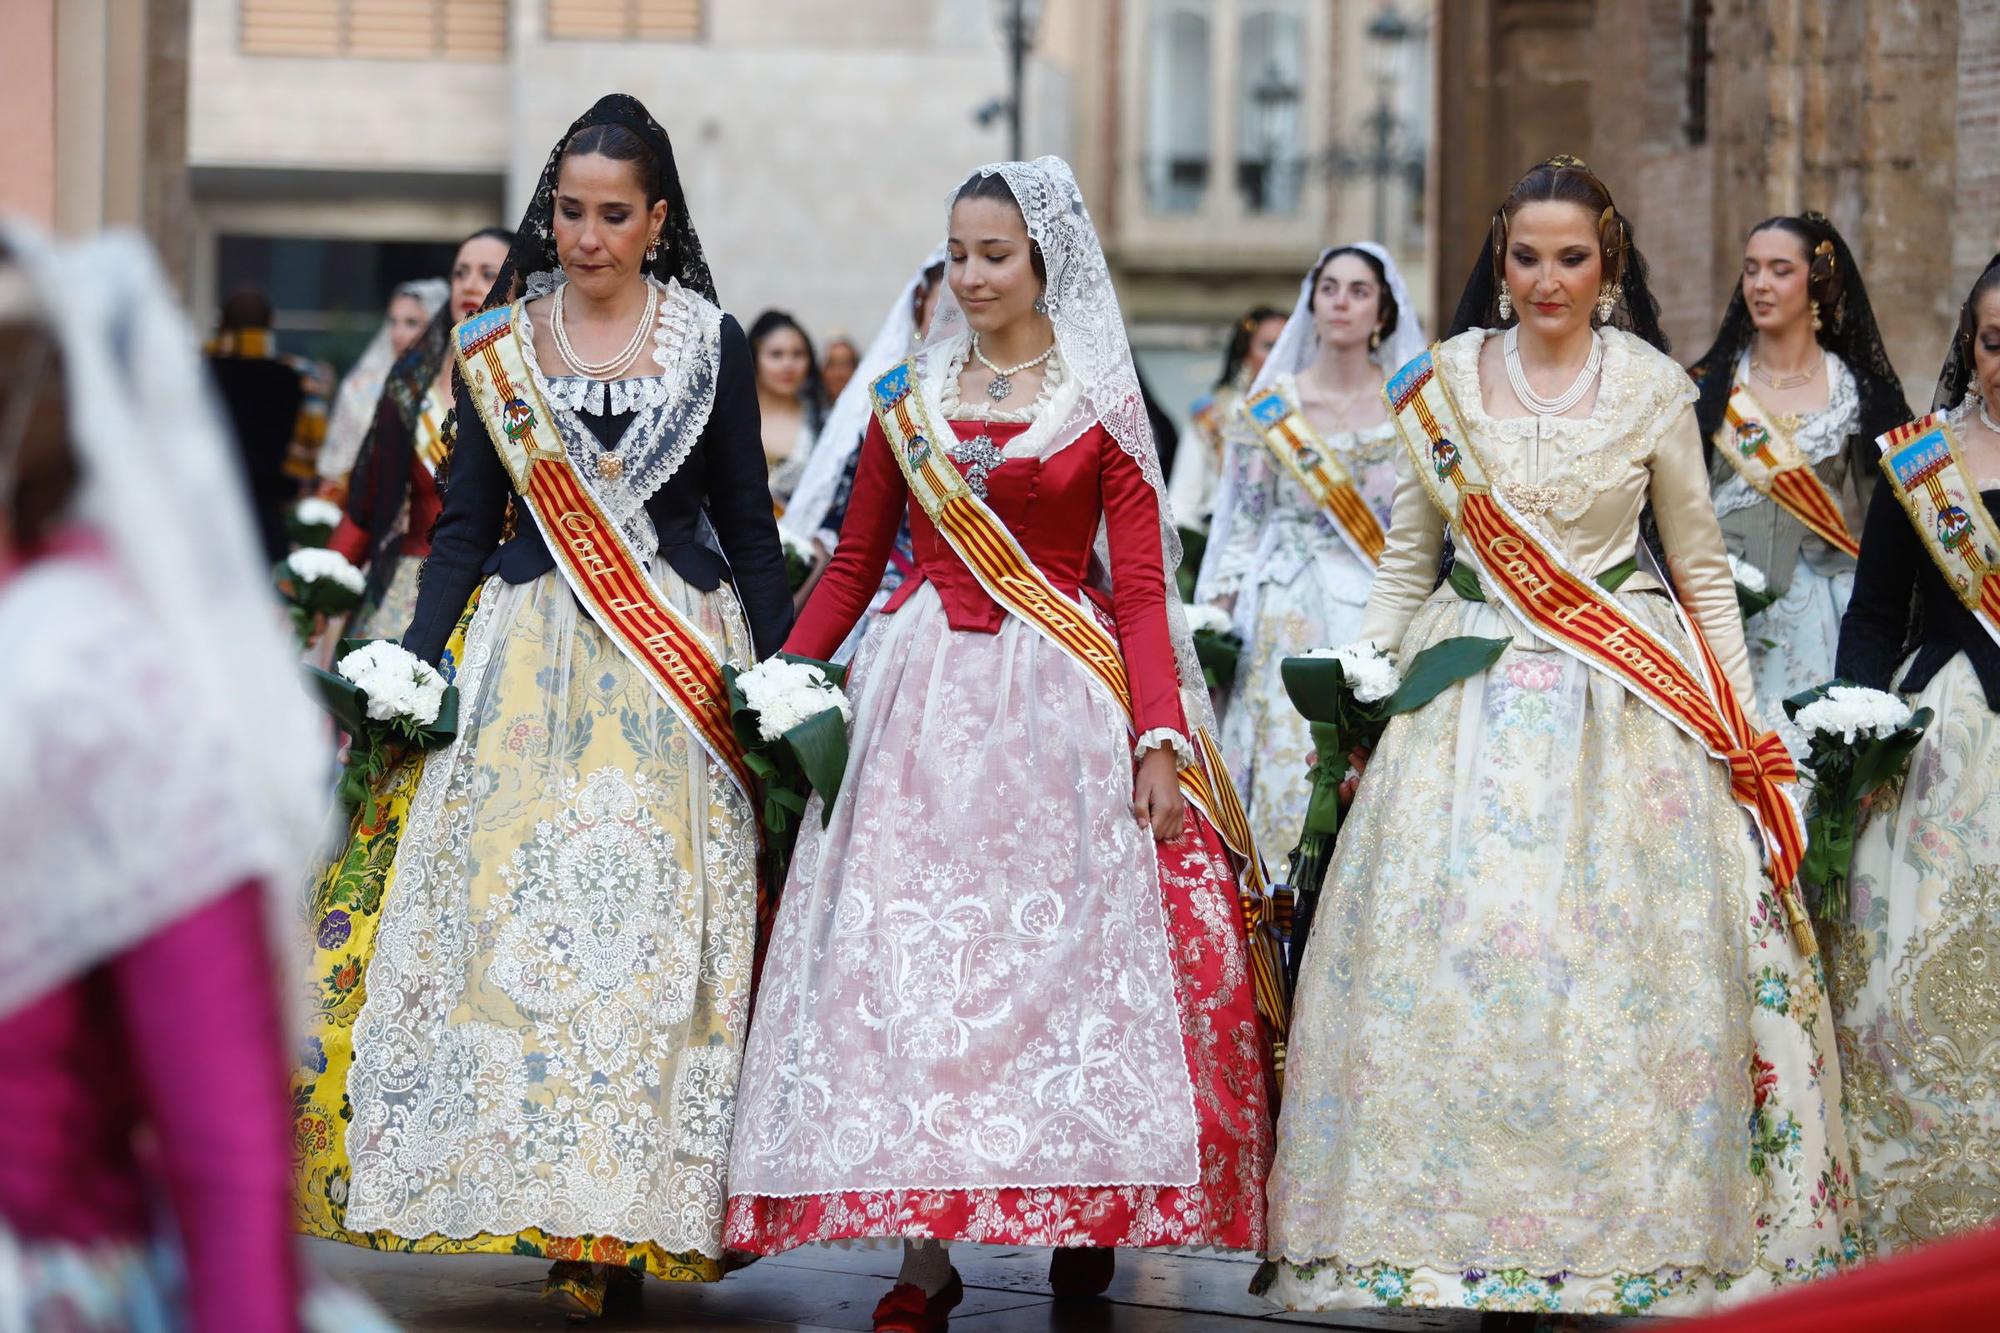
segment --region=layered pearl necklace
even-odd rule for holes
[[[621,377],[636,360],[657,317],[660,295],[659,287],[646,281],[646,301],[637,324],[624,347],[610,358],[601,362],[586,361],[575,352],[566,330],[565,295],[567,284],[558,285],[554,291],[551,316],[552,333],[559,354],[572,371],[584,377],[600,380],[611,380]]]
[[[993,362],[982,352],[978,332],[973,332],[970,340],[972,355],[994,375],[985,391],[990,399],[997,403],[1007,398],[1012,392],[1011,376],[1039,365],[1048,360],[1055,350],[1056,344],[1053,340],[1048,348],[1038,356],[1012,367],[1004,369]]]
[[[1508,328],[1503,337],[1503,353],[1509,384],[1517,398],[1532,414],[1543,417],[1563,416],[1576,406],[1590,390],[1600,372],[1603,355],[1603,341],[1593,333],[1591,350],[1584,364],[1567,390],[1553,399],[1541,397],[1529,384],[1520,360],[1518,349],[1518,325]]]

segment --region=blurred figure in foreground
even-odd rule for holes
[[[317,821],[327,754],[267,588],[189,327],[164,296],[164,281],[141,244],[119,236],[59,249],[23,227],[0,229],[0,639],[13,649],[0,656],[0,840],[10,863],[0,883],[0,1325],[0,1329],[265,1331],[380,1327],[367,1312],[322,1296],[302,1320],[302,1277],[290,1233],[290,1140],[281,985],[273,942],[290,915],[266,891],[295,882]]]

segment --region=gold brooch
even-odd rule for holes
[[[598,476],[605,480],[615,481],[622,477],[624,470],[624,462],[621,456],[614,454],[601,454],[596,458],[595,467]]]

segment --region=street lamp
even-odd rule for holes
[[[995,18],[1003,44],[1007,47],[1009,59],[1009,95],[1005,104],[1009,122],[1010,158],[1019,161],[1023,156],[1023,119],[1022,112],[1025,60],[1032,47],[1043,6],[1043,0],[992,0]]]
[[[1391,0],[1387,0],[1366,24],[1370,67],[1376,89],[1376,104],[1362,117],[1362,143],[1353,147],[1335,144],[1329,154],[1333,172],[1345,178],[1364,174],[1373,180],[1373,235],[1387,245],[1389,183],[1392,177],[1406,176],[1413,191],[1421,191],[1425,166],[1425,145],[1410,134],[1395,109],[1394,97],[1399,79],[1405,76],[1404,48],[1423,36],[1421,26],[1402,15]]]

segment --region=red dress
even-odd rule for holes
[[[907,1236],[1019,1245],[1129,1247],[1190,1244],[1254,1250],[1264,1244],[1263,1186],[1272,1146],[1267,1044],[1253,1002],[1231,871],[1217,834],[1189,807],[1183,836],[1155,848],[1129,813],[1132,735],[1100,688],[991,599],[920,508],[909,507],[917,567],[864,640],[847,686],[856,703],[849,771],[825,837],[812,810],[779,912],[745,1058],[732,1160],[728,1244],[759,1254],[842,1238]],[[1052,951],[1008,954],[1005,981],[973,1000],[971,945],[943,954],[957,971],[894,963],[922,931],[848,929],[874,912],[935,924],[951,911],[951,885],[994,884],[1003,904],[1044,896],[1065,927],[1035,938],[1060,950],[1097,922],[1091,876],[1046,849],[1071,843],[1069,791],[1074,736],[1109,725],[1114,731],[1102,794],[1121,802],[1112,834],[1140,839],[1164,929],[1153,946],[1127,948],[1122,926],[1103,947],[1128,979],[1156,973],[1174,999],[1162,1064],[1184,1064],[1193,1104],[1177,1169],[1147,1172],[1111,1164],[1117,1151],[1085,1135],[1065,1142],[1081,1161],[1100,1148],[1107,1156],[1092,1166],[1032,1170],[1027,1151],[993,1172],[1022,1182],[970,1188],[939,1107],[978,1102],[989,1126],[1017,1124],[1001,1087],[1053,1028],[1082,1033],[1091,1020],[1036,1026],[1037,997],[1063,989],[1048,973]],[[1096,424],[1069,445],[1009,458],[990,473],[987,502],[1058,589],[1087,598],[1120,644],[1131,680],[1138,733],[1188,733],[1166,617],[1158,499],[1136,463]],[[785,649],[823,659],[846,637],[876,589],[909,497],[878,424],[865,439],[841,543]],[[953,421],[962,442],[982,433],[1004,450],[1031,428],[1017,423]],[[1112,594],[1086,585],[1099,520],[1108,528]],[[980,1067],[980,1022],[1004,1011],[1000,1056]],[[1111,1079],[1115,1056],[1077,1057],[1078,1077]],[[826,1190],[815,1183],[845,1173],[868,1183]],[[858,941],[846,974],[835,964],[847,935]],[[842,1114],[870,1104],[882,1107],[833,1132]],[[898,1108],[922,1104],[925,1123]]]

